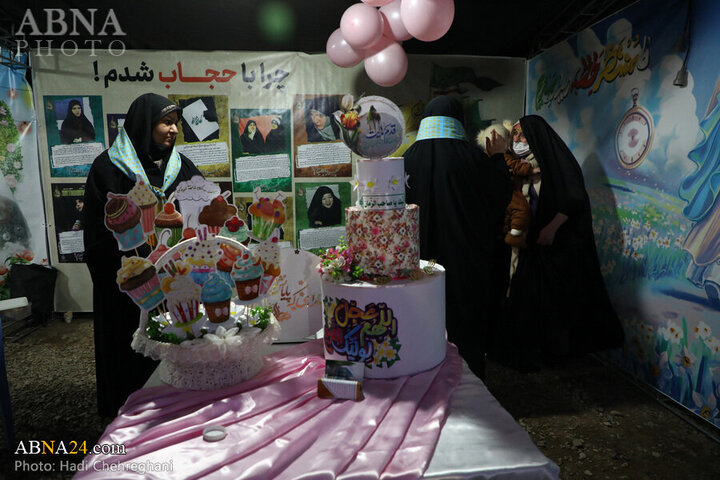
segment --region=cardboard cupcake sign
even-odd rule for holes
[[[145,235],[141,221],[142,214],[140,209],[132,199],[127,195],[121,195],[112,193],[108,193],[104,210],[105,214],[105,225],[113,234],[118,244],[119,250],[124,251],[131,250],[145,243]]]
[[[275,229],[270,237],[259,244],[255,251],[260,258],[263,269],[263,274],[260,287],[260,294],[266,294],[269,290],[275,280],[280,274],[280,256],[279,239],[280,233],[279,229]]]
[[[237,211],[236,207],[227,203],[225,196],[219,195],[212,199],[210,203],[201,209],[198,218],[200,224],[207,226],[209,232],[213,234],[218,235],[220,231],[231,218],[236,217]]]
[[[252,231],[254,239],[260,242],[269,238],[274,230],[281,227],[285,221],[285,209],[283,201],[285,197],[282,192],[275,192],[275,199],[268,196],[263,196],[262,190],[258,186],[253,192],[254,203],[249,207],[248,211],[252,218]]]
[[[219,230],[219,235],[236,240],[246,246],[248,245],[250,239],[249,236],[249,230],[247,224],[236,215],[229,218],[231,219],[226,220],[224,226]]]
[[[237,337],[253,338],[252,329],[264,331],[271,315],[271,307],[265,304],[268,290],[279,273],[279,227],[286,221],[282,195],[262,196],[258,188],[254,209],[260,244],[255,255],[242,242],[248,243],[252,237],[246,223],[237,216],[237,207],[227,202],[230,192],[221,193],[217,185],[195,176],[191,181],[183,182],[174,196],[157,211],[158,202],[146,182],[139,180],[128,194],[108,193],[105,208],[105,224],[112,233],[121,251],[135,250],[136,256],[124,256],[116,280],[119,289],[127,294],[145,313],[145,322],[141,327],[145,335],[144,341],[175,345],[209,336],[222,327],[226,331],[245,331]],[[152,237],[155,248],[146,259],[137,255],[137,248]],[[266,336],[276,336],[277,322]],[[173,199],[180,205],[177,210]]]
[[[140,308],[147,311],[151,310],[159,305],[164,300],[164,294],[160,287],[160,281],[153,264],[148,260],[141,257],[134,256],[132,257],[122,257],[122,267],[118,271],[116,280],[121,290],[127,293]]]
[[[253,239],[259,242],[266,240],[276,228],[280,228],[284,224],[285,220],[284,194],[281,192],[276,192],[274,198],[264,196],[259,186],[253,191],[254,203],[249,207],[248,211],[252,219],[252,229]]]
[[[184,228],[197,228],[199,225],[199,216],[201,211],[205,206],[210,204],[212,200],[221,194],[220,187],[216,184],[207,180],[199,175],[195,175],[189,180],[178,183],[176,190],[169,196],[168,203],[171,203],[176,200],[182,213],[184,224]],[[229,196],[230,192],[225,192],[222,196]]]
[[[156,212],[156,207],[158,200],[146,183],[142,179],[138,178],[135,185],[128,194],[128,197],[137,205],[141,212],[141,222],[143,230],[146,235],[154,233],[154,223]]]
[[[155,217],[154,222],[155,231],[159,240],[163,231],[169,231],[169,238],[167,238],[167,247],[171,247],[178,243],[183,237],[183,218],[180,212],[176,211],[175,207],[173,203],[168,202],[163,207],[161,212]]]

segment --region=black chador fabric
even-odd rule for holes
[[[140,310],[126,293],[120,291],[116,279],[116,272],[120,268],[122,255],[133,256],[135,252],[120,252],[111,231],[104,225],[104,209],[108,192],[126,194],[133,188],[135,182],[113,165],[106,150],[95,159],[89,172],[85,188],[84,227],[85,259],[93,281],[94,331],[99,413],[104,416],[114,416],[129,394],[142,386],[158,364],[131,349],[132,335],[138,326]],[[167,99],[158,95],[146,94],[134,101],[127,114],[124,127],[129,136],[147,174],[150,183],[158,187],[162,186],[165,166],[172,149],[164,149],[152,144],[152,127],[163,117],[173,110],[172,103]],[[200,173],[191,161],[181,154],[182,167],[176,179],[165,194],[169,195],[176,188],[178,183]],[[145,243],[137,249],[140,256],[147,256],[151,250]],[[159,167],[153,160],[163,160]]]
[[[446,269],[446,321],[449,340],[455,343],[472,369],[481,370],[487,346],[492,262],[496,237],[501,230],[505,207],[510,200],[511,188],[510,179],[501,154],[489,157],[473,143],[460,139],[439,138],[416,141],[404,154],[406,172],[409,176],[406,201],[420,206],[420,250],[422,259],[434,259]],[[462,107],[453,97],[443,96],[433,99],[427,106],[422,117],[437,116],[453,117],[462,123],[464,119]]]
[[[277,120],[273,120],[273,123],[278,126],[270,130],[267,135],[265,139],[265,153],[277,153],[281,152],[285,150],[285,137],[284,126]]]
[[[531,366],[541,355],[553,357],[582,353],[621,346],[623,342],[623,330],[609,299],[601,273],[594,239],[590,204],[580,166],[568,147],[542,117],[531,115],[520,119],[522,130],[541,170],[541,185],[535,212],[532,216],[527,240],[528,246],[520,251],[517,269],[511,283],[505,344],[500,347],[507,353],[516,352],[515,359],[522,366]],[[540,231],[560,212],[568,216],[567,221],[558,229],[552,245],[543,246],[536,243]]]
[[[81,103],[77,100],[71,100],[69,103],[66,117],[62,124],[59,132],[61,143],[66,144],[71,144],[76,143],[76,139],[80,138],[82,142],[90,142],[95,140],[95,131],[94,127],[82,110],[78,117],[72,112],[72,108],[76,106],[82,107]]]
[[[263,153],[265,149],[265,141],[261,133],[257,128],[257,123],[251,119],[247,124],[240,138],[242,143],[244,153]],[[255,126],[255,131],[252,137],[250,135],[249,128],[251,124]]]

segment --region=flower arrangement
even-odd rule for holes
[[[230,337],[238,336],[236,341],[240,342],[239,332],[246,327],[253,327],[258,329],[262,332],[270,326],[272,309],[266,304],[250,308],[250,314],[234,316],[235,320],[231,325],[219,325],[213,332],[205,325],[194,332],[188,332],[186,336],[182,337],[171,331],[169,332],[164,331],[169,324],[161,310],[154,309],[148,317],[145,332],[149,339],[159,342],[178,345],[184,342],[198,339],[202,339],[216,344],[223,343],[228,343]],[[200,312],[198,320],[203,316]]]
[[[356,104],[352,95],[347,94],[342,97],[340,104],[340,110],[334,113],[333,118],[340,128],[344,142],[349,148],[354,149],[358,141],[360,130],[359,128],[361,107]]]
[[[364,271],[358,264],[354,256],[352,248],[348,247],[341,238],[340,244],[336,248],[329,247],[321,256],[321,262],[318,270],[324,280],[339,282],[343,282],[355,280],[362,278]]]

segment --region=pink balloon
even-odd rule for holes
[[[372,48],[364,62],[364,66],[367,74],[372,81],[381,86],[388,87],[396,85],[403,79],[407,72],[408,66],[408,61],[406,53],[400,44],[391,39],[383,36]]]
[[[383,35],[387,37],[392,38],[400,42],[413,38],[403,23],[401,17],[401,4],[402,0],[394,0],[380,8],[379,10],[384,20],[384,26]]]
[[[383,29],[383,20],[377,8],[362,3],[358,3],[349,7],[344,13],[341,18],[340,25],[340,29],[345,40],[349,45],[356,49],[368,48],[377,41],[381,37]]]
[[[327,42],[326,51],[329,59],[336,65],[342,67],[351,67],[360,63],[363,59],[364,55],[362,51],[353,49],[345,40],[342,35],[340,28],[337,28],[330,36]]]
[[[454,16],[454,0],[402,0],[401,5],[401,15],[402,21],[408,32],[414,37],[422,41],[434,41],[446,34],[452,24]]]
[[[375,7],[379,7],[390,3],[394,0],[362,0],[362,2],[368,5]]]

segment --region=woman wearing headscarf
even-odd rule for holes
[[[542,357],[555,358],[622,346],[624,334],[617,316],[610,302],[601,273],[595,245],[590,204],[580,166],[568,147],[544,119],[536,115],[522,117],[513,132],[513,151],[520,156],[533,155],[540,168],[540,182],[533,182],[530,194],[531,219],[527,237],[527,248],[520,250],[517,268],[511,282],[509,297],[507,323],[499,333],[498,346],[507,361],[522,370],[536,369]]]
[[[333,97],[317,97],[306,101],[305,109],[305,122],[308,142],[320,142],[333,141],[339,139],[339,126],[332,120],[331,115],[340,107],[337,98]]]
[[[66,117],[61,126],[59,133],[61,144],[70,144],[95,141],[95,130],[93,125],[85,115],[83,111],[81,103],[74,99],[69,102]]]
[[[340,199],[336,196],[330,188],[326,186],[321,186],[315,191],[308,210],[308,218],[310,228],[326,227],[340,224],[342,220],[342,207]]]
[[[278,153],[285,150],[285,133],[284,128],[279,117],[275,117],[271,119],[271,129],[266,136],[265,141],[265,153]]]
[[[449,340],[456,344],[473,372],[483,378],[489,326],[488,310],[491,302],[491,266],[496,237],[501,231],[505,208],[510,199],[511,191],[510,177],[505,167],[503,154],[506,149],[506,142],[495,134],[487,144],[489,157],[475,145],[467,141],[463,124],[464,116],[461,104],[451,96],[440,96],[429,102],[423,114],[416,141],[404,154],[406,171],[409,175],[406,201],[420,206],[420,251],[422,259],[434,259],[446,269],[446,323]]]
[[[85,188],[84,207],[84,235],[85,257],[93,283],[94,324],[98,409],[101,416],[114,416],[129,394],[143,385],[158,364],[131,350],[132,336],[138,325],[140,310],[126,293],[120,291],[116,282],[116,272],[120,268],[122,254],[112,234],[104,225],[104,210],[108,192],[126,194],[134,187],[137,178],[143,179],[162,203],[174,191],[178,184],[200,173],[193,163],[174,148],[180,108],[165,97],[149,93],[139,97],[130,105],[123,127],[119,127],[118,135],[111,148],[100,154],[94,161],[89,172]],[[137,249],[140,256],[147,256],[151,250],[146,243]]]
[[[265,148],[265,141],[257,127],[257,123],[253,120],[249,120],[246,125],[243,133],[240,138],[243,148],[243,152],[247,154],[251,153],[255,154],[264,152]]]

